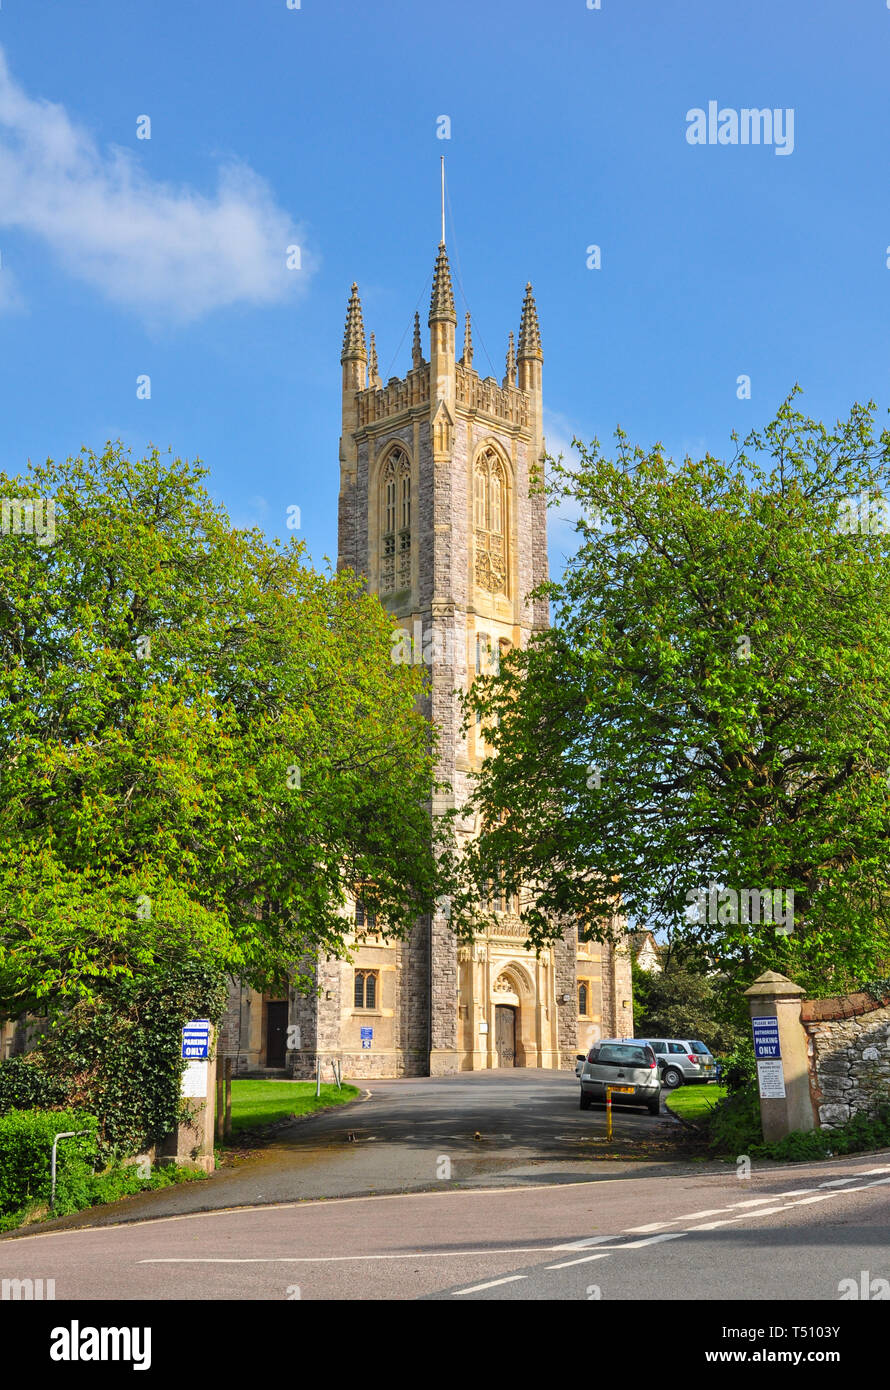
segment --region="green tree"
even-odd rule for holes
[[[634,1004],[634,1029],[636,1037],[670,1037],[704,1041],[714,1052],[723,1053],[735,1047],[743,1034],[735,1019],[728,1016],[720,986],[724,981],[708,973],[705,964],[693,957],[685,959],[671,952],[662,971],[646,971],[634,964],[632,968]]]
[[[161,965],[202,964],[230,971],[260,988],[280,984],[298,962],[343,950],[345,892],[365,882],[382,930],[403,934],[441,891],[430,811],[434,748],[429,726],[419,713],[420,669],[392,661],[392,620],[352,573],[318,574],[306,562],[301,543],[270,541],[255,529],[235,529],[202,486],[203,468],[153,453],[134,462],[119,444],[32,469],[23,477],[0,476],[0,497],[55,499],[55,542],[39,545],[32,534],[0,537],[0,1012],[54,1014]]]
[[[794,391],[765,430],[749,434],[730,458],[672,461],[660,449],[633,447],[619,430],[614,459],[575,440],[579,458],[553,465],[551,500],[571,499],[581,510],[578,551],[561,582],[546,587],[555,605],[555,626],[506,660],[499,675],[476,682],[469,702],[495,751],[478,776],[474,800],[486,831],[466,856],[467,887],[460,905],[463,930],[472,929],[471,891],[499,866],[509,891],[525,890],[524,918],[531,941],[547,941],[567,915],[599,931],[619,900],[631,919],[668,929],[742,981],[771,966],[816,989],[879,974],[888,953],[888,832],[890,828],[890,548],[883,497],[890,465],[890,432],[875,437],[874,406],[857,407],[833,428],[807,418],[795,408]],[[794,891],[794,923],[744,922],[720,892],[769,889]]]

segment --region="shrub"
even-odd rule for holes
[[[755,1082],[720,1101],[706,1120],[710,1147],[721,1154],[736,1156],[745,1154],[752,1158],[782,1161],[802,1161],[855,1152],[865,1152],[890,1146],[890,1105],[881,1106],[876,1114],[870,1115],[860,1112],[845,1124],[836,1128],[793,1132],[781,1140],[768,1143],[763,1142],[758,1091]]]
[[[45,1065],[66,1079],[71,1104],[81,1106],[100,1116],[100,1150],[105,1160],[137,1153],[172,1132],[183,1117],[181,1027],[191,1018],[206,1017],[216,1022],[224,1010],[227,992],[224,974],[196,962],[160,966],[135,979],[107,987],[95,1001],[78,1003],[40,1042],[39,1050]]]
[[[754,1148],[762,1142],[759,1098],[756,1083],[752,1083],[728,1095],[717,1103],[707,1120],[709,1146],[720,1153],[734,1155],[751,1154]]]
[[[59,1077],[48,1072],[36,1054],[10,1058],[0,1063],[0,1116],[14,1109],[45,1109],[64,1104],[68,1089]]]
[[[733,1051],[722,1058],[721,1080],[730,1095],[745,1091],[752,1085],[756,1085],[757,1075],[753,1044],[749,1038],[735,1046]]]
[[[53,1139],[58,1132],[88,1130],[86,1134],[61,1141],[57,1149],[56,1211],[60,1214],[88,1204],[92,1183],[96,1144],[97,1121],[95,1116],[76,1110],[43,1111],[13,1109],[0,1118],[0,1216],[8,1216],[34,1201],[49,1204],[51,1188],[50,1168]]]

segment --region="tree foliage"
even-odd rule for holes
[[[619,430],[613,457],[574,441],[579,457],[552,465],[551,500],[579,506],[579,547],[562,580],[545,588],[554,603],[555,626],[503,662],[500,674],[476,682],[469,704],[495,750],[476,780],[475,804],[486,830],[467,856],[468,883],[480,884],[500,868],[509,891],[526,890],[523,916],[532,942],[548,940],[567,916],[603,927],[618,900],[632,919],[689,941],[745,980],[767,967],[783,970],[809,987],[836,987],[879,970],[888,953],[890,784],[890,541],[883,502],[890,464],[890,432],[876,437],[873,405],[857,406],[832,428],[806,417],[795,406],[795,391],[765,428],[735,442],[732,457],[672,460],[660,448],[635,448]],[[776,923],[735,920],[729,899],[702,921],[691,922],[688,905],[713,886],[718,890],[793,890],[793,930],[785,935]]]
[[[56,542],[39,546],[31,535],[0,535],[0,1013],[54,1014],[161,965],[200,964],[228,970],[259,988],[280,985],[298,961],[343,950],[345,896],[355,883],[368,883],[382,931],[403,933],[439,892],[429,809],[434,751],[429,727],[418,710],[419,669],[391,661],[392,620],[352,573],[318,573],[307,564],[301,543],[269,541],[256,529],[236,529],[203,488],[201,466],[153,452],[134,462],[119,444],[104,451],[31,468],[23,478],[0,476],[0,496],[55,499]]]

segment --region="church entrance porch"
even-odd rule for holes
[[[495,1041],[498,1067],[513,1067],[516,1063],[516,1008],[508,1005],[496,1005],[495,1010]]]

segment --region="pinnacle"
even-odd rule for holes
[[[514,344],[514,334],[510,330],[508,342],[508,348],[506,360],[506,370],[502,385],[505,388],[509,386],[515,386],[516,382],[516,358]]]
[[[424,362],[422,348],[419,312],[415,312],[414,323],[414,331],[412,351],[412,365],[413,369],[417,369],[423,366]]]
[[[527,282],[520,324],[518,359],[531,358],[543,359],[541,338],[536,305],[533,293],[531,282]]]
[[[446,320],[456,325],[457,319],[455,308],[450,269],[444,241],[439,244],[434,274],[430,306],[429,322]]]
[[[379,376],[377,351],[376,346],[375,335],[372,331],[370,335],[369,366],[369,386],[373,387],[382,385]]]
[[[473,357],[474,350],[472,340],[471,317],[469,312],[466,312],[465,319],[464,344],[463,355],[461,361],[462,365],[467,368],[472,367]]]
[[[361,304],[358,293],[358,285],[353,281],[351,296],[348,305],[342,352],[341,353],[341,363],[351,359],[365,361],[367,356]]]

